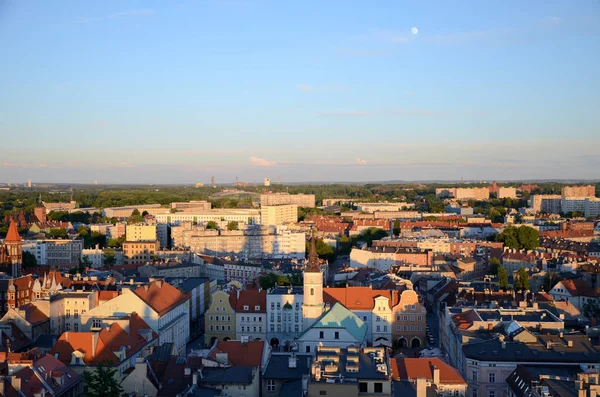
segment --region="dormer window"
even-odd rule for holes
[[[259,311],[260,309],[260,305],[255,305],[254,309],[255,311]]]
[[[243,308],[244,311],[248,311],[249,310],[249,306],[248,305],[244,305]]]

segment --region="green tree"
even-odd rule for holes
[[[315,244],[317,253],[320,258],[325,259],[329,262],[334,262],[337,256],[333,247],[327,244],[321,239],[317,239]],[[310,252],[310,245],[307,241],[305,245],[306,255]]]
[[[381,239],[388,236],[388,234],[384,229],[374,227],[370,227],[362,232],[358,237],[358,241],[366,242],[369,247],[371,247],[373,241]]]
[[[584,316],[585,316],[590,319],[595,318],[600,318],[600,305],[596,301],[592,299],[588,299],[584,304],[582,308]]]
[[[548,292],[560,281],[560,278],[558,274],[554,272],[550,272],[546,274],[544,278],[543,285],[545,291]]]
[[[521,267],[515,277],[515,281],[514,285],[516,291],[523,291],[530,290],[529,275],[529,274],[526,268],[522,267]]]
[[[215,221],[208,221],[206,225],[206,229],[211,229],[218,230],[218,227]]]
[[[396,236],[400,235],[401,229],[401,225],[399,220],[397,219],[395,219],[393,225],[393,234]]]
[[[177,208],[171,208],[170,211],[170,213],[176,213],[178,212]]]
[[[517,249],[525,249],[529,250],[534,249],[539,245],[539,232],[535,229],[524,225],[518,227],[512,226],[507,227],[496,237],[496,241],[503,242],[506,247]]]
[[[277,282],[278,278],[278,276],[277,275],[273,273],[269,273],[269,274],[261,276],[259,280],[259,283],[262,289],[266,289],[265,290],[273,288]]]
[[[80,264],[84,269],[87,268],[91,268],[93,264],[92,263],[88,257],[87,255],[83,255],[81,261],[80,260]]]
[[[499,259],[495,257],[491,257],[489,263],[489,267],[488,274],[494,275],[498,275],[498,274],[500,263]]]
[[[238,228],[238,223],[235,221],[229,221],[227,225],[227,230],[231,231],[233,230],[237,230]]]
[[[89,236],[89,230],[86,226],[82,225],[77,229],[78,234],[85,239],[86,236]]]
[[[65,229],[59,228],[52,228],[54,229],[50,229],[47,233],[48,234],[50,238],[58,239],[59,238],[67,238],[68,236],[67,232]]]
[[[112,248],[118,248],[122,247],[122,246],[125,241],[126,237],[127,236],[123,235],[122,236],[115,238],[110,239],[107,243],[107,247]]]
[[[37,267],[38,265],[36,257],[34,255],[27,251],[23,251],[22,256],[22,263],[24,268],[28,268]]]
[[[104,265],[110,269],[110,267],[115,265],[116,263],[116,253],[114,249],[105,249],[104,252]]]
[[[108,397],[119,396],[123,393],[123,389],[117,380],[116,376],[116,370],[107,366],[109,362],[104,362],[98,365],[94,371],[84,371],[83,375],[87,388],[86,397]]]
[[[509,288],[508,279],[508,275],[506,269],[507,268],[501,267],[498,270],[498,282],[499,286],[503,291],[507,291]]]

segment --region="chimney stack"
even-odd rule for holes
[[[421,377],[420,377],[416,379],[416,397],[426,397],[427,393],[427,383],[425,378]]]
[[[438,368],[434,365],[432,369],[433,375],[433,384],[435,385],[439,385],[440,383],[440,369]]]

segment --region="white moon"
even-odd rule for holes
[[[411,32],[413,35],[417,35],[418,33],[418,29],[417,27],[413,27],[411,28]]]

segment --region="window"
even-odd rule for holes
[[[413,311],[416,310],[416,306],[414,303],[411,307],[411,308]]]
[[[67,331],[70,331],[70,323],[66,323],[65,326],[67,327],[65,327]]]
[[[79,325],[80,324],[76,323],[74,325],[74,331],[77,332],[79,331]]]
[[[418,326],[418,331],[422,331],[422,326]]]
[[[382,319],[378,316],[377,315],[376,322],[382,321],[380,320]]]
[[[401,331],[402,327],[401,326],[397,326],[397,331]]]
[[[245,327],[243,326],[241,326],[241,332],[244,332],[245,331]]]
[[[495,373],[489,373],[489,383],[495,383]]]
[[[410,321],[415,321],[415,317],[413,314],[410,319]]]
[[[99,319],[93,319],[92,322],[92,327],[95,328],[100,328],[102,327],[101,320]]]
[[[359,393],[367,393],[368,391],[368,384],[365,382],[359,382]]]
[[[417,318],[418,321],[422,321],[422,316],[419,315]]]
[[[71,315],[70,310],[71,309],[67,309],[66,312],[66,318],[70,318],[70,313]]]
[[[408,331],[408,325],[407,327],[405,324],[404,329],[405,332]]]
[[[496,394],[495,391],[496,390],[488,390],[488,397],[496,397],[495,394]]]
[[[400,321],[401,318],[400,315],[396,315],[396,321]]]
[[[306,347],[306,353],[310,353],[310,347],[308,344]]]
[[[314,294],[314,288],[311,288],[310,291],[310,295],[313,296]]]
[[[473,381],[477,381],[478,379],[478,372],[474,370],[472,372],[472,379]]]
[[[209,328],[210,331],[213,331],[213,325],[210,325]]]
[[[413,325],[411,325],[411,331],[415,331],[415,326]]]
[[[406,315],[403,316],[403,321],[408,321],[408,316]]]
[[[231,326],[227,326],[227,330],[230,331],[231,330]]]
[[[244,305],[243,308],[244,311],[248,311],[249,310],[249,306],[248,305]]]
[[[324,331],[320,331],[319,333],[319,337],[320,339],[324,339]]]
[[[385,332],[387,332],[387,328],[389,327],[385,326],[383,328],[384,333]]]
[[[271,379],[267,380],[267,391],[270,392],[274,392],[275,390],[275,381]]]
[[[334,339],[339,339],[339,333],[337,330],[334,334]]]
[[[375,383],[374,384],[374,392],[377,393],[383,393],[383,383],[377,382]]]
[[[327,395],[327,391],[324,390],[320,390],[319,393],[319,395],[323,395],[323,396]]]
[[[472,391],[472,397],[477,397],[478,395],[478,393],[477,388],[473,388]]]

